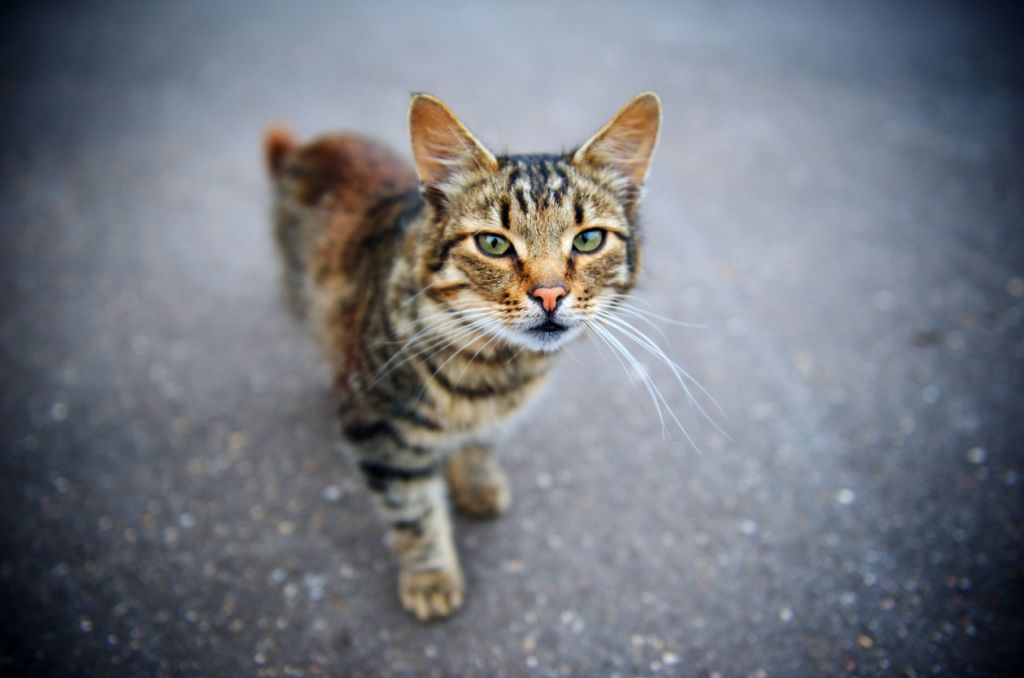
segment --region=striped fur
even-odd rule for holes
[[[460,509],[481,516],[497,515],[507,507],[510,494],[504,475],[491,454],[489,441],[542,387],[555,352],[581,333],[581,321],[611,304],[612,296],[629,291],[635,282],[641,261],[635,208],[658,129],[660,107],[654,94],[639,95],[578,151],[565,155],[491,155],[441,101],[423,94],[415,96],[409,113],[415,170],[385,148],[355,135],[333,135],[298,146],[282,127],[268,131],[264,149],[276,192],[274,219],[288,297],[296,313],[305,318],[322,345],[340,395],[340,426],[378,509],[390,528],[391,542],[400,562],[399,593],[404,606],[422,620],[447,616],[462,604],[463,586],[445,495],[447,486]],[[511,243],[512,255],[490,256],[476,240],[481,233],[497,234]],[[572,248],[575,236],[595,227],[603,233],[602,245],[586,254]],[[554,311],[543,309],[537,289],[562,288]]]

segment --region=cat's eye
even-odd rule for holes
[[[476,235],[476,242],[481,251],[491,256],[503,256],[511,253],[512,249],[511,243],[504,237],[494,234],[485,234]]]
[[[577,251],[583,253],[595,252],[601,245],[604,239],[604,232],[599,229],[590,229],[577,234],[573,241],[573,248]]]

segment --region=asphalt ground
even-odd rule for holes
[[[341,675],[1018,675],[1022,670],[1022,381],[1024,294],[1024,52],[1014,11],[965,3],[729,3],[714,3],[106,3],[53,3],[7,8],[0,26],[0,514],[0,673],[13,675],[294,676]],[[337,446],[334,397],[312,341],[290,319],[280,296],[259,143],[266,124],[283,119],[304,137],[330,129],[360,130],[405,150],[408,93],[425,90],[444,98],[495,151],[553,151],[581,142],[633,94],[648,88],[660,93],[666,114],[644,205],[646,269],[636,304],[702,329],[663,324],[659,340],[728,413],[727,439],[701,417],[664,368],[639,352],[701,450],[662,428],[647,396],[600,346],[585,341],[565,354],[547,395],[502,450],[515,489],[513,509],[498,523],[457,521],[469,592],[465,609],[445,624],[421,625],[399,610],[393,568],[367,497]]]

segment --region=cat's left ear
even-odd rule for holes
[[[409,118],[412,147],[415,162],[420,179],[427,188],[443,192],[460,175],[480,169],[494,172],[498,167],[497,160],[472,134],[441,100],[426,94],[415,94],[410,106]]]
[[[573,162],[578,165],[589,165],[610,169],[629,181],[637,188],[643,184],[660,128],[661,108],[660,99],[652,92],[644,92],[631,100],[603,127],[574,154]]]

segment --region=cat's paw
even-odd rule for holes
[[[447,466],[447,476],[450,492],[457,508],[465,513],[476,517],[487,518],[495,517],[506,511],[510,504],[511,494],[508,482],[504,473],[496,463],[478,464],[466,463],[459,459],[454,459]]]
[[[457,567],[453,569],[445,569],[426,571],[401,571],[399,579],[399,594],[403,607],[422,621],[437,620],[448,617],[461,607],[463,601],[464,587],[461,573]]]

